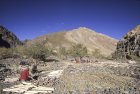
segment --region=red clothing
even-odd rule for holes
[[[29,77],[29,71],[30,70],[26,69],[21,72],[19,80],[27,80]]]

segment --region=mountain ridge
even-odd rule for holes
[[[95,31],[91,29],[84,27],[81,27],[71,30],[60,32],[53,33],[44,35],[39,37],[32,40],[27,43],[28,45],[33,44],[37,42],[42,42],[47,40],[48,44],[56,48],[64,47],[66,48],[70,48],[72,45],[77,44],[81,44],[87,47],[88,50],[90,54],[97,49],[101,50],[101,53],[106,56],[110,54],[115,50],[117,42],[117,40],[108,36],[104,34],[98,33]]]

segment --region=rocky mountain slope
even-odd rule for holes
[[[117,57],[122,58],[127,58],[128,59],[134,57],[132,56],[136,56],[140,57],[140,25],[137,26],[125,35],[117,44],[117,48],[115,54]]]
[[[1,26],[0,27],[0,47],[7,47],[5,48],[16,47],[14,46],[19,45],[23,43],[17,38],[17,36],[7,29],[5,27]]]
[[[98,49],[100,50],[102,54],[106,56],[113,52],[115,50],[116,46],[117,40],[114,39],[106,35],[99,33],[96,32],[90,29],[83,27],[79,27],[81,28],[76,29],[63,32],[59,32],[46,35],[42,36],[32,40],[33,41],[30,41],[26,44],[32,44],[36,42],[46,42],[51,45],[57,48],[62,47],[68,48],[75,44],[82,44],[87,47],[87,48],[89,52],[89,53],[93,53],[91,52],[94,51]]]

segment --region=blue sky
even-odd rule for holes
[[[94,30],[97,32],[105,34],[116,39],[119,39],[136,26],[140,24],[140,0],[0,0],[0,11],[1,9],[0,16],[0,25],[4,26],[17,35],[21,40],[28,39],[32,39],[37,37],[48,33],[62,31],[74,29],[80,27],[86,27]]]

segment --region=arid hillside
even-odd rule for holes
[[[91,53],[96,50],[99,49],[101,53],[105,56],[107,56],[111,54],[115,49],[116,48],[117,40],[114,39],[106,35],[99,33],[95,32],[95,31],[84,27],[80,27],[80,28],[67,31],[54,33],[38,37],[38,38],[32,40],[27,43],[28,45],[30,44],[34,44],[36,42],[44,42],[44,44],[48,43],[49,45],[53,45],[52,46],[57,48],[62,47],[68,48],[75,44],[81,44],[87,47],[89,53]]]

